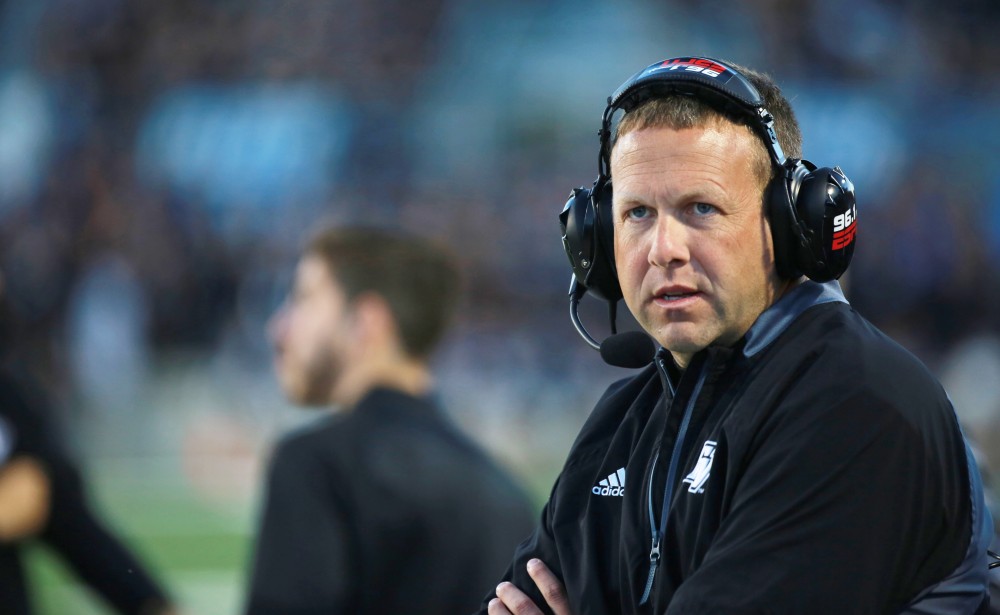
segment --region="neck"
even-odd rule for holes
[[[775,298],[771,305],[773,305],[790,291],[808,279],[802,275],[799,278],[795,279],[783,280],[777,291]]]
[[[378,360],[360,364],[342,376],[331,395],[333,402],[342,409],[351,409],[366,395],[375,388],[390,388],[414,396],[422,396],[431,390],[433,379],[427,364],[421,360],[397,357],[393,360]]]

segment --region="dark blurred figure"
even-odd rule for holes
[[[991,565],[998,564],[996,568],[990,569],[989,584],[991,600],[987,615],[1000,615],[1000,556],[995,553],[1000,550],[1000,496],[995,489],[996,479],[991,474],[990,466],[986,463],[981,448],[977,447],[973,442],[972,449],[978,464],[983,479],[987,505],[990,509],[994,520],[995,535],[989,559]]]
[[[66,562],[80,579],[105,600],[116,612],[129,615],[166,615],[174,612],[169,598],[137,558],[96,514],[89,502],[79,469],[59,436],[44,392],[20,370],[14,367],[10,357],[4,357],[0,370],[0,611],[5,615],[26,615],[32,612],[23,560],[23,549],[29,541],[40,540]],[[0,329],[10,326],[5,309],[1,306]],[[5,304],[0,289],[0,306]]]
[[[250,615],[324,613],[370,614],[374,613],[445,614],[470,612],[504,569],[511,549],[530,533],[533,523],[529,501],[512,480],[448,420],[434,397],[429,357],[445,330],[459,294],[457,262],[442,248],[419,238],[372,229],[348,228],[323,232],[310,243],[298,265],[293,291],[285,307],[273,317],[270,332],[276,347],[276,369],[284,392],[297,404],[336,408],[333,414],[282,439],[272,459],[246,612]]]

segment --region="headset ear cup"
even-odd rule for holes
[[[776,269],[779,276],[785,279],[793,279],[801,276],[801,270],[797,267],[799,236],[790,190],[788,175],[784,172],[770,181],[765,192],[767,205],[768,216],[770,222]]]
[[[613,282],[613,287],[609,286],[610,294],[615,295],[620,299],[622,295],[617,273],[617,268],[614,251],[614,221],[612,213],[613,197],[612,181],[609,179],[604,185],[599,195],[598,210],[598,250],[605,259]]]
[[[805,160],[790,159],[784,163],[781,175],[773,179],[768,188],[768,207],[775,253],[776,270],[782,278],[796,278],[803,274],[818,283],[838,278],[845,272],[853,256],[856,228],[856,208],[853,185],[839,168],[819,168]]]
[[[821,282],[839,278],[847,269],[853,256],[857,226],[857,213],[853,185],[839,168],[824,167],[812,170],[802,178],[796,202],[796,209],[799,221],[807,241],[801,257],[801,268],[811,279]]]
[[[594,267],[587,286],[597,296],[608,301],[616,301],[622,298],[622,292],[618,278],[614,254],[614,229],[612,212],[613,194],[612,183],[609,179],[603,182],[598,182],[592,195],[593,206],[595,210],[595,236]]]
[[[563,209],[559,215],[563,246],[570,263],[573,273],[579,283],[583,284],[589,275],[594,253],[592,219],[591,190],[581,187],[573,189]]]
[[[594,191],[583,188],[574,189],[559,217],[563,244],[577,282],[598,298],[614,302],[622,297],[614,266],[613,255],[613,227],[611,215],[610,183],[599,180],[595,184]]]

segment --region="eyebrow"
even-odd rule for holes
[[[697,202],[702,202],[715,205],[719,203],[728,196],[726,191],[713,182],[709,182],[710,190],[701,186],[685,190],[675,195],[671,195],[671,208]],[[623,195],[616,191],[612,201],[612,212],[615,208],[616,203],[620,206],[635,205],[650,206],[655,204],[655,200],[651,201],[639,198],[635,195],[627,193]]]

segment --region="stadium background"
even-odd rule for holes
[[[605,385],[627,371],[606,366],[577,337],[566,317],[567,268],[555,220],[571,186],[589,185],[596,173],[596,132],[605,97],[630,74],[655,60],[689,52],[726,58],[771,72],[792,100],[804,129],[806,156],[822,165],[840,164],[858,187],[860,226],[858,254],[846,285],[852,303],[924,360],[943,380],[996,476],[1000,467],[1000,97],[1000,4],[991,1],[757,0],[740,3],[390,0],[7,0],[0,2],[0,262],[10,300],[8,348],[46,384],[104,513],[118,526],[190,613],[235,613],[239,607],[262,463],[276,434],[313,416],[285,404],[271,375],[264,322],[285,294],[298,248],[319,223],[352,222],[399,225],[445,239],[462,253],[468,285],[459,320],[436,360],[441,392],[454,417],[518,474],[541,501],[576,430]],[[50,555],[37,548],[31,555],[42,613],[102,613]],[[583,317],[603,332],[603,307],[590,303]]]

